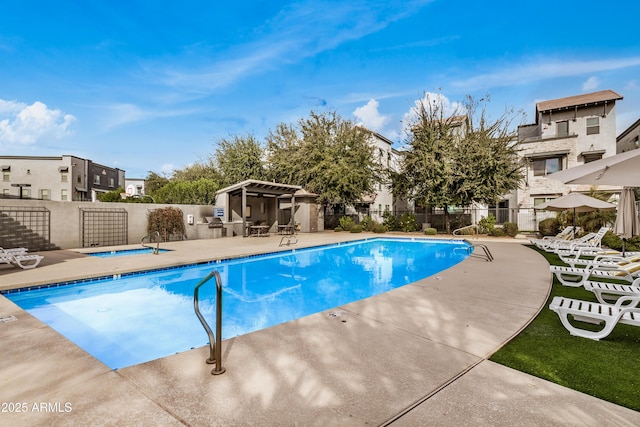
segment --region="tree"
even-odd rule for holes
[[[448,112],[443,97],[427,94],[424,101],[417,103],[415,110],[415,119],[410,125],[408,148],[403,158],[400,173],[391,173],[393,193],[406,196],[420,204],[443,208],[445,215],[445,228],[450,233],[449,208],[453,206],[466,206],[473,202],[494,203],[502,196],[519,186],[523,178],[522,165],[518,162],[514,144],[515,132],[510,129],[511,120],[508,110],[497,120],[493,122],[488,119],[486,113],[487,97],[478,116],[476,112],[479,104],[468,96],[463,104]],[[478,124],[474,124],[476,117]]]
[[[157,190],[169,183],[170,180],[166,177],[160,175],[152,171],[149,171],[147,176],[145,180],[145,192],[148,194],[153,194]]]
[[[183,168],[174,171],[171,179],[177,181],[195,181],[203,178],[217,182],[221,182],[222,178],[220,173],[216,168],[211,158],[208,160],[194,163]]]
[[[153,196],[156,203],[179,204],[211,204],[215,203],[215,194],[220,188],[218,182],[205,178],[201,178],[194,181],[171,181],[159,189],[154,192]]]
[[[369,132],[351,121],[342,119],[336,112],[317,113],[312,111],[309,116],[298,121],[297,126],[281,124],[267,137],[267,155],[268,177],[273,180],[299,185],[318,195],[318,202],[332,205],[341,204],[353,204],[359,202],[365,195],[373,192],[375,184],[381,180],[380,166],[374,160],[373,148],[369,141]]]
[[[228,186],[249,179],[264,180],[266,177],[265,168],[263,160],[264,153],[260,143],[251,135],[243,137],[235,136],[230,140],[224,138],[219,141],[214,157],[216,165],[221,177],[221,185]]]
[[[96,197],[101,202],[124,202],[123,197],[122,199],[121,193],[125,192],[123,188],[122,187],[118,187],[117,189],[109,192],[103,193],[98,193]]]

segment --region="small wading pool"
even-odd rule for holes
[[[99,257],[104,258],[108,258],[120,256],[136,255],[143,254],[153,254],[154,250],[153,248],[141,248],[139,249],[116,250],[110,251],[106,251],[85,253],[86,255]],[[169,252],[169,250],[165,249],[159,249],[159,253]]]
[[[222,338],[226,339],[262,329],[379,294],[433,275],[458,263],[469,255],[471,246],[467,242],[424,239],[378,238],[334,245],[288,251],[264,255],[92,279],[71,284],[66,283],[49,285],[35,289],[4,291],[6,297],[78,345],[113,369],[129,366],[206,345],[209,339],[193,310],[193,291],[200,280],[215,269],[221,275],[223,287],[223,309]],[[200,310],[213,329],[215,320],[215,282],[209,282],[200,289]]]

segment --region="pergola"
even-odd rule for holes
[[[229,207],[231,198],[241,197],[241,210],[243,237],[247,237],[247,197],[262,197],[282,199],[290,199],[292,212],[290,222],[294,222],[295,193],[300,190],[303,190],[301,186],[256,180],[246,180],[220,190],[216,193],[216,197],[223,195],[228,198],[225,204]],[[231,215],[230,208],[227,216]]]

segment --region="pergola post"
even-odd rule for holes
[[[247,194],[247,190],[245,186],[243,186],[242,189],[242,233],[243,237],[247,237],[246,216],[246,210]]]

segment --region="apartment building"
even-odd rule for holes
[[[0,156],[0,167],[2,174],[0,181],[0,198],[34,199],[64,201],[96,201],[96,194],[102,192],[109,192],[125,186],[125,171],[101,165],[90,160],[68,155],[57,157],[31,156]]]
[[[518,126],[518,146],[522,160],[525,162],[525,179],[524,188],[518,190],[507,199],[509,207],[529,208],[572,191],[589,191],[589,186],[566,185],[550,177],[553,173],[616,154],[616,102],[622,100],[622,96],[610,89],[596,92],[539,102],[536,104],[535,123]],[[615,191],[617,188],[604,187],[599,189]]]
[[[639,119],[619,135],[616,140],[616,150],[618,154],[621,153],[640,148],[640,119]]]

